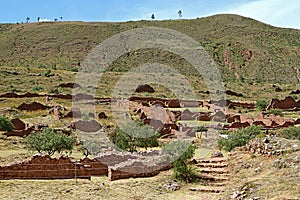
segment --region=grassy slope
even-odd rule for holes
[[[225,80],[233,81],[237,78],[247,82],[252,82],[253,79],[258,82],[263,81],[272,81],[297,82],[297,70],[300,59],[300,30],[285,29],[273,27],[248,18],[235,15],[216,15],[214,16],[192,20],[143,21],[120,23],[86,23],[80,22],[38,23],[22,24],[18,25],[14,24],[6,24],[0,25],[0,65],[48,68],[54,67],[68,69],[78,67],[79,62],[83,60],[89,51],[103,40],[123,31],[135,28],[153,26],[173,29],[190,36],[201,44],[211,55],[219,66],[223,73]],[[124,55],[118,60],[114,64],[113,68],[117,71],[123,71],[131,67],[139,64],[158,60],[164,63],[175,67],[181,69],[184,74],[191,75],[192,71],[188,63],[175,56],[167,52],[161,52],[157,50],[143,50],[136,56],[130,54]],[[249,61],[246,57],[249,51],[253,51],[253,55]]]

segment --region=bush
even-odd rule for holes
[[[298,99],[298,98],[297,94],[292,94],[288,96],[292,97],[296,102]]]
[[[206,127],[202,126],[196,126],[194,127],[193,128],[193,132],[207,132],[208,130]]]
[[[66,136],[66,135],[60,132],[56,133],[53,129],[49,128],[45,128],[41,133],[37,133],[37,132],[30,135],[25,138],[26,148],[31,151],[36,151],[39,153],[45,152],[49,154],[49,155],[53,155],[56,152],[61,153],[64,149],[67,153],[68,152],[72,153],[73,145],[75,141],[75,138]]]
[[[282,129],[279,134],[279,136],[280,136],[287,139],[296,140],[300,140],[300,127],[287,127],[289,128]]]
[[[172,159],[176,158],[174,159],[176,160],[172,160],[172,166],[175,176],[176,179],[188,182],[191,182],[195,180],[196,176],[196,168],[192,166],[189,164],[189,160],[194,156],[195,151],[197,147],[194,145],[192,145],[188,142],[186,141],[176,140],[163,147],[163,153],[167,155]]]
[[[283,111],[279,109],[272,109],[268,111],[268,114],[274,114],[276,116],[281,116],[282,118],[283,114]]]
[[[155,131],[149,127],[141,123],[142,122],[134,123],[133,122],[125,125],[124,126],[125,131],[121,130],[123,129],[118,129],[112,132],[109,136],[110,140],[118,147],[123,150],[124,150],[131,152],[135,152],[137,147],[142,147],[147,149],[149,147],[157,147],[158,145],[158,140],[159,134]]]
[[[267,107],[269,103],[267,100],[257,100],[256,103],[256,107],[261,111],[265,110]]]
[[[229,134],[227,139],[225,138],[220,139],[217,144],[218,148],[221,150],[223,149],[227,151],[231,151],[232,150],[236,147],[240,147],[246,145],[249,141],[257,136],[257,135],[262,134],[261,128],[262,127],[253,125],[243,129],[233,132]]]
[[[0,131],[6,131],[10,132],[14,129],[14,125],[12,124],[11,120],[5,117],[6,116],[1,116],[0,114]]]
[[[49,68],[46,72],[45,70],[44,76],[46,77],[50,77],[51,75],[51,70]]]
[[[35,86],[31,89],[34,91],[42,91],[44,88],[41,86]]]
[[[83,143],[85,144],[80,147],[80,151],[82,151],[83,156],[88,157],[90,155],[97,155],[97,153],[99,153],[100,148],[98,143],[97,142],[93,142],[87,141],[89,142]]]

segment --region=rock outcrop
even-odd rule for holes
[[[150,85],[146,84],[142,85],[139,85],[135,91],[135,92],[140,93],[145,92],[150,93],[154,93],[155,91]]]
[[[46,106],[40,103],[36,102],[31,102],[33,103],[23,103],[16,108],[20,110],[31,111],[42,110],[46,110],[50,108],[49,106]]]

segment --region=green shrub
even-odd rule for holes
[[[174,172],[175,176],[176,179],[188,182],[193,182],[196,178],[196,168],[189,164],[189,160],[194,156],[196,148],[198,148],[194,145],[191,145],[188,141],[176,140],[163,147],[162,152],[163,150],[163,154],[168,155],[171,160],[172,164],[172,168]]]
[[[202,126],[196,126],[194,127],[193,128],[193,132],[207,132],[208,130],[206,127]]]
[[[258,135],[262,134],[261,128],[262,127],[253,125],[243,129],[233,132],[228,135],[228,138],[223,138],[219,140],[218,141],[217,145],[220,150],[225,149],[223,150],[229,151],[233,150],[236,147],[240,147],[246,145],[250,140],[254,138]]]
[[[283,129],[279,132],[279,136],[287,139],[296,140],[300,140],[300,127],[290,127]]]
[[[44,88],[41,86],[35,86],[31,89],[34,91],[42,91]]]
[[[45,70],[44,76],[46,77],[50,77],[51,75],[51,70],[49,68],[46,72]]]
[[[265,138],[266,136],[266,134],[265,133],[261,133],[257,135],[256,134],[256,138]]]
[[[261,111],[265,110],[267,107],[269,103],[267,100],[257,100],[256,103],[256,107]]]
[[[149,147],[157,147],[158,145],[158,140],[159,134],[155,131],[149,127],[141,123],[132,123],[134,122],[124,125],[124,130],[120,129],[119,128],[109,134],[109,137],[112,142],[118,147],[123,150],[124,150],[131,152],[135,152],[137,147],[142,147],[147,149]]]
[[[97,153],[99,153],[100,148],[98,143],[97,142],[93,142],[87,141],[89,142],[83,143],[85,144],[80,147],[80,151],[82,152],[83,156],[88,157],[90,155],[97,155]]]
[[[273,114],[277,116],[281,116],[282,118],[283,114],[283,111],[279,109],[272,109],[268,111],[268,114]]]
[[[7,131],[9,132],[13,130],[14,129],[14,125],[12,124],[11,120],[7,118],[4,116],[0,115],[0,131]]]
[[[66,136],[66,135],[60,132],[56,132],[52,129],[50,128],[46,128],[40,133],[37,132],[30,135],[25,138],[26,148],[31,151],[36,151],[40,153],[45,152],[49,154],[49,155],[53,155],[56,152],[60,153],[65,150],[67,152],[68,152],[72,153],[73,145],[75,141],[75,138]]]
[[[292,97],[296,102],[298,99],[298,98],[297,94],[292,94],[288,96]]]

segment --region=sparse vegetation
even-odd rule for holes
[[[278,135],[284,138],[294,140],[300,140],[300,127],[290,127],[280,130]]]
[[[227,139],[225,138],[220,139],[217,144],[219,149],[221,150],[223,149],[227,151],[231,151],[236,147],[240,147],[246,145],[250,140],[254,138],[258,135],[262,133],[261,128],[262,127],[258,126],[253,125],[243,129],[235,131],[229,134]]]
[[[1,39],[0,43],[1,71],[0,75],[1,81],[0,93],[13,92],[20,94],[32,91],[46,96],[30,98],[0,98],[1,114],[9,117],[0,116],[0,129],[10,131],[12,127],[7,128],[11,118],[18,117],[30,125],[41,123],[47,124],[51,127],[60,127],[71,123],[71,118],[63,118],[61,123],[46,111],[27,112],[16,109],[23,102],[29,103],[33,101],[45,103],[47,94],[71,94],[73,89],[58,87],[61,83],[74,82],[77,72],[83,67],[86,56],[95,46],[104,40],[120,32],[137,28],[153,26],[172,29],[187,35],[199,42],[217,63],[226,85],[226,89],[242,93],[243,97],[226,96],[228,100],[256,103],[257,110],[239,107],[230,109],[234,112],[246,113],[253,117],[265,110],[269,101],[261,99],[283,98],[291,96],[296,100],[300,95],[290,95],[291,91],[295,90],[295,84],[299,84],[292,70],[298,67],[300,61],[297,55],[299,43],[299,31],[272,27],[254,20],[234,15],[219,15],[193,20],[175,20],[155,21],[154,13],[148,20],[120,23],[94,23],[72,22],[16,24],[0,24]],[[115,198],[134,199],[223,199],[223,196],[201,198],[204,194],[189,192],[190,185],[199,185],[182,183],[181,191],[167,192],[161,188],[165,181],[174,178],[171,170],[147,179],[131,179],[110,183],[106,177],[99,177],[104,186],[99,187],[98,181],[79,180],[75,185],[72,181],[49,181],[41,183],[29,182],[42,187],[41,192],[52,187],[51,198],[74,199],[83,194],[88,198],[94,198],[95,193],[103,199],[110,199],[113,192]],[[99,69],[101,76],[96,93],[96,97],[110,97],[116,82],[130,69],[145,63],[159,62],[173,67],[186,77],[201,100],[208,99],[209,94],[204,92],[208,90],[202,79],[187,61],[174,53],[157,49],[141,49],[121,56],[112,63],[107,70]],[[244,154],[233,162],[232,171],[236,176],[236,181],[228,186],[230,192],[241,181],[249,181],[255,175],[261,186],[261,192],[266,194],[266,199],[280,195],[290,195],[291,199],[297,192],[298,177],[292,177],[299,172],[299,168],[281,170],[269,173],[276,158],[265,157],[257,155]],[[31,151],[44,152],[51,155],[55,152],[71,152],[75,139],[59,133],[54,134],[53,129],[45,129],[44,131],[23,138],[0,136],[1,161],[6,164],[31,156],[33,152],[24,153],[24,144]],[[110,111],[110,106],[97,101],[95,111],[104,111],[110,116],[106,119],[95,119],[104,127],[109,126],[111,141],[120,149],[131,152],[138,151],[153,147],[160,149],[158,142],[159,134],[140,122],[126,125],[123,129],[117,128]],[[195,153],[195,145],[175,140],[172,145],[162,146],[163,152],[168,152],[171,156],[175,177],[185,182],[192,182],[196,176],[196,170],[188,163]],[[221,149],[232,151],[236,147],[245,145],[253,138],[265,138],[266,134],[261,131],[260,127],[253,126],[235,131],[222,131],[225,138],[228,134],[228,139],[220,139],[217,146]],[[47,192],[34,193],[26,180],[1,181],[2,188],[1,199],[8,199],[4,193],[18,187],[10,197],[11,199],[22,198],[25,194],[27,198],[50,198]],[[76,147],[72,154],[72,160],[97,154],[101,145],[89,141],[80,147]],[[298,126],[274,131],[278,136],[292,140],[287,142],[298,142],[300,133]],[[60,105],[68,109],[62,111],[64,116],[72,109],[72,101],[51,96],[47,105]],[[177,97],[166,87],[155,85],[155,92],[152,96],[168,99]],[[185,124],[194,127],[195,132],[207,131],[204,121],[192,120]],[[211,156],[211,149],[201,153],[200,147],[194,159]],[[290,110],[284,110],[284,116],[288,118],[299,118],[298,113]],[[263,113],[283,116],[283,111],[270,109]],[[162,73],[160,77],[167,77],[169,82],[176,81],[178,77],[168,77]],[[273,83],[284,89],[280,92],[274,92]],[[81,114],[83,121],[92,118],[86,113]],[[89,190],[80,191],[81,185],[88,186]],[[272,186],[267,179],[269,174],[272,176]],[[137,94],[142,96],[153,97],[149,94]],[[183,110],[168,108],[173,112]],[[292,158],[298,158],[295,151]],[[178,11],[179,19],[183,15]],[[257,188],[253,187],[253,196]],[[156,77],[156,73],[148,75]],[[200,112],[195,108],[192,112]],[[287,196],[279,196],[281,200]],[[163,138],[161,143],[167,143]],[[260,175],[260,169],[265,173]],[[250,58],[253,53],[255,59]],[[209,112],[206,108],[202,112]],[[281,159],[288,155],[282,155]]]
[[[283,111],[279,109],[270,109],[272,110],[268,110],[268,114],[274,114],[275,116],[279,116],[283,117]]]

